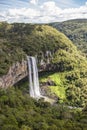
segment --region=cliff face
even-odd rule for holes
[[[22,60],[21,62],[17,62],[12,65],[9,69],[8,73],[7,74],[2,76],[1,78],[0,76],[0,87],[2,88],[6,88],[11,86],[15,84],[19,81],[26,77],[28,74],[28,65],[27,60]],[[51,56],[52,56],[50,51],[47,51],[44,56],[44,54],[41,55],[41,59],[39,56],[37,63],[38,61],[39,72],[42,71],[49,70],[50,69],[49,65],[50,65]]]
[[[23,60],[20,62],[14,63],[10,68],[7,74],[1,77],[0,78],[0,87],[5,88],[9,87],[13,85],[22,79],[26,76],[27,76],[27,61]]]

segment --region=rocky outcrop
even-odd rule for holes
[[[12,65],[9,69],[8,73],[5,75],[1,77],[0,78],[0,88],[6,88],[11,86],[15,84],[27,76],[28,74],[27,60],[22,60],[21,62],[17,62]],[[38,58],[39,72],[43,71],[47,71],[51,70],[51,67],[50,62],[52,58],[51,52],[50,51],[46,51],[46,53],[42,55],[41,54],[41,59],[40,57]]]
[[[53,53],[50,51],[46,51],[45,53],[41,53],[39,57],[38,58],[39,71],[48,71],[52,70],[52,67],[51,62],[53,57]]]
[[[21,62],[17,62],[12,65],[9,70],[7,74],[1,77],[0,78],[0,86],[1,88],[5,88],[9,87],[13,85],[22,79],[26,76],[27,76],[28,72],[27,74],[28,70],[27,72],[27,61],[23,60]]]

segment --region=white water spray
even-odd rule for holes
[[[36,64],[36,59],[37,58],[33,57],[28,56],[27,59],[28,59],[28,63],[29,77],[29,92],[31,97],[36,98],[40,98],[41,97],[39,85],[38,73],[37,62]]]

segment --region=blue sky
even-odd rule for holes
[[[0,0],[0,21],[15,22],[21,22],[42,23],[55,22],[60,21],[64,21],[69,19],[82,18],[87,18],[87,0]]]
[[[30,5],[30,1],[36,1],[34,0],[0,0],[0,10],[4,10],[8,8],[14,8],[17,7],[15,8],[25,7],[29,7]],[[82,5],[84,5],[87,0],[35,0],[38,1],[38,5],[39,5],[45,2],[50,1],[54,1],[59,7],[63,8],[78,7]]]

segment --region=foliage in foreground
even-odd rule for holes
[[[38,101],[35,100],[29,97],[29,94],[24,92],[25,91],[20,90],[17,88],[11,88],[7,90],[0,90],[0,130],[74,130],[86,130],[87,128],[87,118],[86,114],[87,110],[86,107],[81,113],[81,110],[77,109],[70,109],[62,104],[55,105],[51,105],[47,102],[43,102],[43,98]]]

